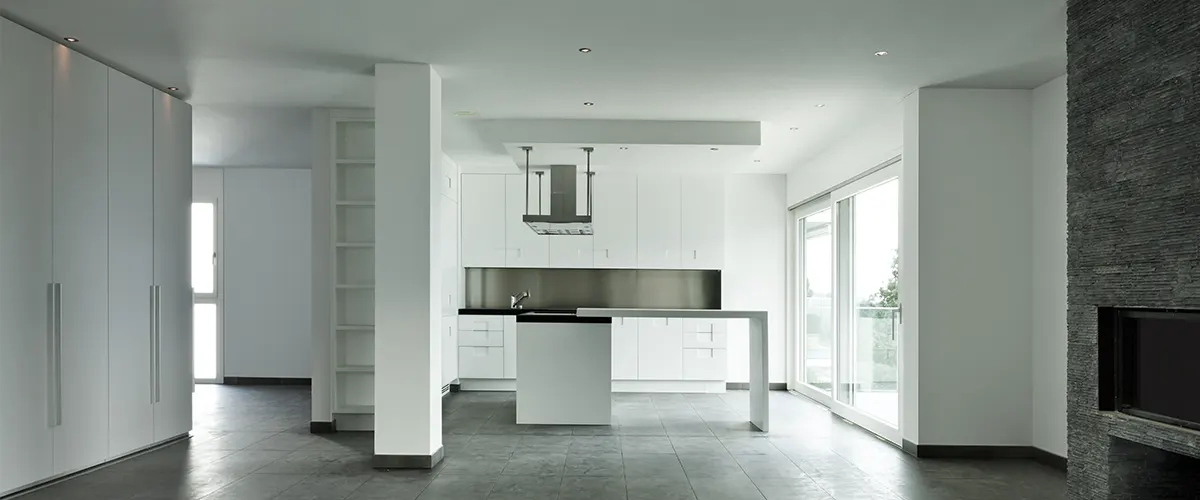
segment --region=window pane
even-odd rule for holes
[[[852,329],[853,366],[850,383],[854,392],[853,403],[855,407],[893,425],[898,422],[898,376],[897,351],[899,327],[898,309],[899,189],[899,181],[894,179],[855,195],[852,216],[853,245],[852,258],[852,296],[854,311],[848,327]]]
[[[211,294],[215,292],[215,205],[211,203],[193,203],[191,211],[191,282],[196,294]]]
[[[194,325],[194,378],[202,380],[208,380],[215,379],[217,374],[217,306],[213,304],[197,303],[194,307],[193,317]]]
[[[832,210],[825,210],[805,218],[802,224],[804,252],[804,326],[804,367],[803,382],[829,394],[832,388],[832,356],[834,340],[833,256],[832,225]]]

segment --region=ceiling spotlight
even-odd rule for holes
[[[167,87],[166,90],[169,91],[174,92],[179,90],[179,88],[177,87],[173,87],[173,86],[171,87]]]
[[[826,107],[826,104],[816,104],[815,107],[818,108],[822,108]]]
[[[595,105],[594,102],[590,102],[584,102],[583,105],[586,106],[593,106]]]
[[[621,150],[627,150],[630,148],[626,147],[623,146],[618,148]]]
[[[713,151],[717,151],[720,149],[716,147],[711,147],[710,150]]]
[[[873,54],[876,56],[877,56],[881,57],[889,55],[889,52],[887,51],[878,51]]]
[[[797,127],[790,127],[789,130],[794,131],[796,131],[800,129]]]
[[[80,40],[78,38],[72,37],[64,37],[64,41],[65,41],[69,43],[78,43]]]
[[[592,52],[592,49],[587,47],[583,47],[577,50],[580,52],[583,53],[588,53]]]
[[[458,111],[454,112],[455,117],[456,116],[477,116],[479,113],[475,111],[462,110],[464,111]]]
[[[759,159],[755,159],[754,162],[755,163],[760,163],[763,161]]]

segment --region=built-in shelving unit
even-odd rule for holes
[[[332,125],[332,170],[333,204],[332,208],[333,260],[332,348],[334,372],[334,414],[374,414],[374,355],[375,247],[374,242],[375,206],[374,121],[369,119],[334,119]]]

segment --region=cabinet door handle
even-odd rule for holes
[[[62,348],[62,287],[61,283],[55,283],[55,352],[56,358],[55,363],[56,375],[55,379],[56,383],[56,425],[61,426],[63,422],[62,399],[62,358],[61,354]]]
[[[695,250],[693,250],[693,260],[696,260],[697,258],[697,251]]]
[[[151,363],[150,368],[150,400],[151,404],[156,403],[157,387],[157,333],[156,329],[157,325],[157,308],[156,285],[150,285],[149,290],[150,306],[149,321],[150,359]]]
[[[56,309],[57,295],[57,283],[47,283],[47,328],[46,332],[47,374],[47,423],[50,428],[56,427],[58,412],[57,407],[59,399],[57,393],[58,386],[57,381],[58,372],[56,365],[58,357],[56,351],[58,346],[56,341],[57,321]]]
[[[155,371],[155,402],[161,402],[161,347],[162,343],[161,328],[162,323],[161,318],[161,285],[155,285],[155,323],[154,327],[156,339],[155,344],[155,359],[154,363]]]

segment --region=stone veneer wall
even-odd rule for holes
[[[1097,306],[1200,308],[1200,95],[1200,0],[1069,0],[1068,11],[1068,397],[1069,491],[1072,499],[1131,498],[1146,497],[1119,484],[1130,473],[1122,467],[1147,468],[1145,459],[1123,460],[1110,435],[1193,457],[1200,457],[1200,434],[1097,411]],[[1137,473],[1154,475],[1154,466]],[[1166,473],[1159,481],[1171,481]]]

